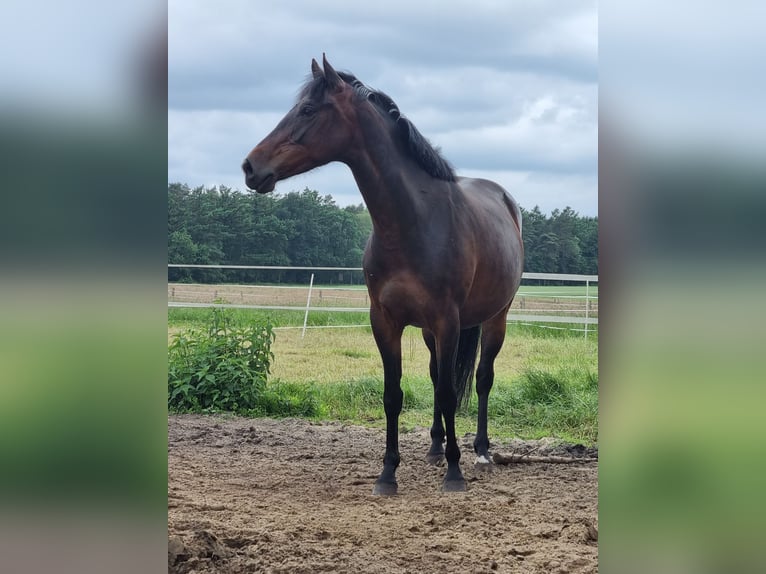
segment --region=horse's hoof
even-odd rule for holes
[[[442,491],[445,492],[464,492],[467,490],[466,481],[464,480],[446,480],[443,482]]]
[[[477,456],[474,465],[474,469],[478,471],[487,472],[491,471],[493,468],[493,464],[491,460],[486,456]]]
[[[373,495],[380,496],[393,496],[397,494],[398,486],[396,482],[383,482],[377,481],[374,485],[373,491]]]
[[[432,454],[430,453],[426,455],[426,461],[429,465],[434,466],[441,466],[445,458],[444,453]]]

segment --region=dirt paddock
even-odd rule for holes
[[[296,573],[332,572],[353,573],[533,572],[590,573],[598,571],[597,462],[495,465],[491,472],[473,470],[472,435],[461,438],[463,472],[468,482],[468,492],[445,494],[438,491],[445,468],[427,466],[424,456],[429,444],[428,430],[419,428],[399,436],[402,462],[398,472],[399,496],[387,498],[371,496],[373,484],[381,467],[385,441],[384,431],[332,423],[314,423],[293,419],[281,420],[175,415],[168,419],[168,545],[169,573],[249,572]],[[518,441],[492,446],[497,453],[534,449],[534,454],[561,454],[562,447],[544,441],[525,443]]]

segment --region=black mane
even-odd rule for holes
[[[358,96],[371,102],[382,112],[388,115],[397,126],[399,135],[411,157],[432,177],[446,181],[456,181],[456,175],[452,167],[447,160],[442,157],[438,148],[434,147],[405,116],[401,114],[397,105],[387,94],[369,87],[356,78],[353,74],[346,72],[338,72],[339,76],[348,84],[353,87]],[[321,98],[328,84],[324,78],[310,78],[301,90],[301,96],[308,96],[312,99]]]

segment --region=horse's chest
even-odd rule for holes
[[[430,293],[418,279],[408,273],[384,274],[377,275],[373,272],[368,272],[366,278],[371,301],[372,304],[384,309],[390,314],[400,317],[404,320],[415,321],[418,317],[434,298],[434,294]]]

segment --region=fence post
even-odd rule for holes
[[[314,272],[311,275],[306,307],[303,326],[302,334],[301,338],[304,339],[307,326],[307,322],[309,311],[312,291],[314,278]]]
[[[588,329],[589,307],[589,280],[586,280],[586,293],[585,300],[586,304],[585,313],[585,320],[584,337],[587,341]]]

